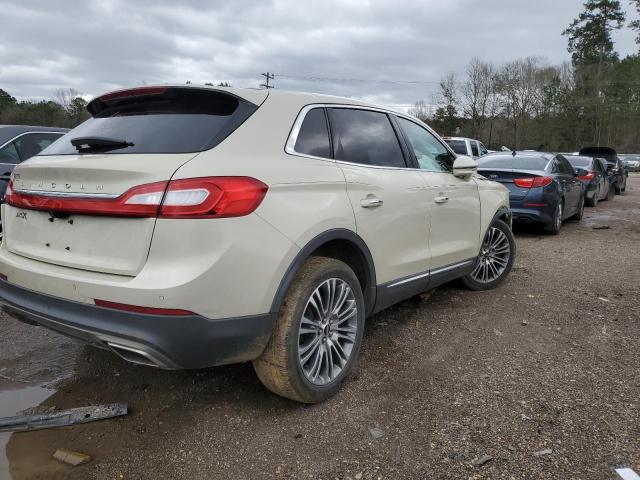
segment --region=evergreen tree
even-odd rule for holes
[[[611,31],[621,29],[626,19],[619,0],[587,0],[584,4],[584,10],[562,34],[568,37],[568,50],[572,55],[573,65],[581,65],[611,63],[615,62],[618,58],[613,46]]]

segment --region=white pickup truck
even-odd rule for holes
[[[466,155],[471,157],[477,159],[489,153],[486,147],[479,141],[474,139],[462,137],[442,137],[445,141],[454,151],[457,155]]]

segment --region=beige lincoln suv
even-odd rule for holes
[[[337,391],[358,357],[366,317],[402,300],[458,278],[471,289],[482,290],[498,286],[510,272],[515,254],[507,189],[476,174],[474,160],[457,156],[429,127],[409,115],[350,99],[297,92],[182,86],[148,86],[112,92],[93,99],[88,106],[91,118],[15,169],[1,210],[5,236],[0,248],[0,301],[4,309],[15,317],[109,349],[130,362],[164,368],[198,368],[251,360],[260,379],[273,392],[303,402],[319,402]]]

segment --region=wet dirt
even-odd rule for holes
[[[63,372],[75,371],[43,405],[66,408],[118,401],[129,403],[129,416],[73,427],[12,435],[6,448],[13,478],[132,479],[362,478],[367,479],[613,479],[615,467],[640,468],[640,174],[630,176],[628,193],[586,210],[583,222],[566,221],[559,236],[544,235],[534,228],[516,228],[518,254],[512,275],[502,287],[488,292],[470,292],[453,283],[439,289],[426,301],[410,300],[368,319],[360,365],[337,396],[318,406],[300,405],[272,395],[259,384],[249,363],[196,371],[164,371],[128,364],[110,353],[78,345],[66,339],[3,316],[0,322],[0,374],[7,378],[19,377],[24,369],[36,384],[50,381]],[[59,447],[92,455],[92,462],[76,468],[56,463],[49,457]],[[610,229],[594,231],[593,226],[606,223]]]

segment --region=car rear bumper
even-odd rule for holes
[[[530,207],[514,206],[512,203],[511,209],[514,223],[549,223],[553,222],[553,208],[545,207]]]
[[[0,303],[5,311],[23,322],[39,325],[114,352],[126,360],[136,363],[168,369],[199,368],[246,361],[257,358],[263,351],[271,335],[275,321],[275,314],[269,314],[212,320],[198,315],[180,316],[153,315],[120,311],[68,300],[43,294],[0,280]]]

